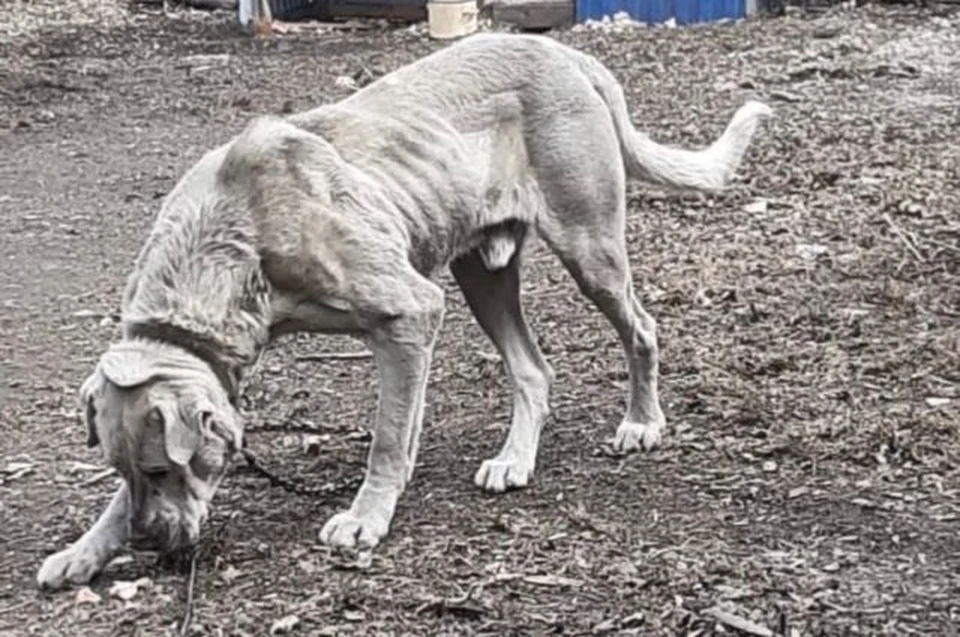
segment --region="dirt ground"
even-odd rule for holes
[[[503,440],[511,403],[500,365],[447,276],[449,310],[433,373],[420,464],[387,539],[368,564],[351,563],[318,544],[317,533],[328,517],[350,501],[350,488],[329,497],[293,495],[239,466],[218,495],[207,545],[198,564],[190,635],[263,635],[284,630],[311,635],[955,635],[960,624],[960,195],[960,14],[869,8],[687,29],[571,29],[551,35],[600,56],[624,83],[636,123],[659,140],[699,146],[715,137],[738,104],[753,94],[770,102],[779,116],[762,129],[733,190],[717,198],[676,196],[631,185],[628,239],[636,285],[661,327],[663,401],[670,427],[662,450],[617,458],[604,448],[624,409],[625,366],[613,331],[579,295],[561,267],[538,245],[527,256],[524,303],[558,376],[534,485],[495,498],[472,486],[473,471]],[[115,487],[77,420],[76,390],[114,334],[120,289],[162,197],[189,165],[256,115],[306,108],[350,94],[340,76],[381,75],[440,46],[415,30],[314,31],[258,41],[239,35],[227,16],[129,14],[101,3],[85,18],[0,27],[0,530],[0,635],[176,635],[186,607],[186,577],[145,552],[123,556],[92,584],[93,595],[38,592],[33,579],[44,556],[74,540],[99,513]],[[371,360],[302,360],[323,351],[355,351],[361,345],[347,338],[298,337],[277,344],[244,393],[251,447],[271,470],[305,486],[354,484],[362,473],[377,384]],[[128,602],[110,593],[114,582],[149,577]],[[313,458],[300,449],[303,434],[320,433],[323,453]]]

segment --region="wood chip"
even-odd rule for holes
[[[789,499],[794,499],[810,492],[810,488],[806,486],[800,486],[792,489],[788,492],[787,497]]]
[[[220,572],[219,576],[227,585],[232,583],[242,575],[241,571],[231,565],[229,565]]]
[[[277,620],[270,626],[270,635],[275,635],[286,634],[294,630],[300,623],[299,617],[291,614]]]
[[[769,629],[751,620],[739,616],[719,608],[714,607],[706,610],[704,614],[712,617],[720,623],[724,625],[750,635],[757,637],[774,637],[774,633]]]
[[[299,362],[319,362],[331,360],[354,360],[372,358],[374,353],[367,351],[358,351],[356,352],[332,352],[316,354],[302,355],[297,356],[295,360]]]
[[[75,598],[76,605],[95,604],[100,602],[103,598],[87,586],[78,589]]]
[[[584,583],[580,580],[554,575],[531,575],[521,578],[526,583],[541,586],[579,587]]]
[[[109,591],[110,596],[115,597],[123,601],[130,601],[137,595],[141,588],[149,587],[152,583],[151,578],[144,577],[134,581],[130,581],[118,580],[114,582]]]

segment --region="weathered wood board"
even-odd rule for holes
[[[523,29],[547,29],[568,26],[574,23],[575,7],[573,0],[494,0],[484,5],[484,11],[496,23],[515,25]]]

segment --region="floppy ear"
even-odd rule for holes
[[[179,466],[186,466],[198,450],[202,439],[199,422],[192,418],[183,418],[181,412],[176,409],[172,409],[166,404],[152,406],[148,419],[159,419],[162,423],[164,446],[165,452],[170,461]]]
[[[83,418],[87,428],[87,446],[91,448],[99,445],[100,441],[96,426],[96,409],[94,403],[94,398],[95,388],[103,381],[98,367],[81,385],[79,393],[82,408],[84,412]]]
[[[199,418],[201,423],[202,431],[211,433],[223,439],[227,444],[230,451],[235,453],[241,449],[243,445],[242,429],[236,419],[235,415],[226,409],[217,409],[208,403],[199,410]]]

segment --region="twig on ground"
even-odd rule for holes
[[[320,362],[330,360],[352,360],[372,358],[374,353],[365,350],[364,351],[348,352],[332,352],[316,354],[302,355],[297,356],[295,360],[299,362]]]
[[[186,599],[186,605],[179,635],[183,636],[188,634],[192,620],[194,596],[194,592],[197,564],[197,556],[195,551],[191,558],[189,568],[189,575],[187,580]]]
[[[921,262],[926,263],[926,259],[919,251],[912,240],[910,238],[894,221],[889,214],[883,214],[884,221],[889,225],[891,229],[904,244],[915,258]]]
[[[769,629],[757,623],[724,610],[715,607],[705,610],[704,614],[712,617],[722,624],[740,631],[744,633],[758,637],[773,637],[774,633]]]
[[[81,482],[81,486],[90,486],[116,474],[116,470],[113,468],[109,468],[101,471]]]
[[[30,605],[32,600],[28,600],[23,602],[9,606],[4,608],[0,608],[0,615],[2,615],[13,612],[20,609]]]

